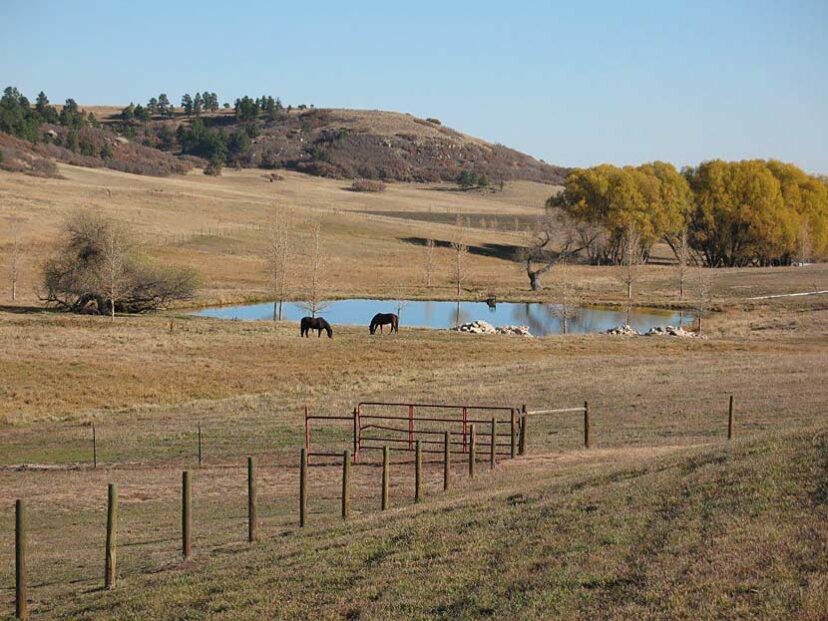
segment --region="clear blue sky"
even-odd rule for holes
[[[797,163],[812,172],[828,173],[828,0],[764,0],[565,2],[345,2],[169,1],[161,3],[111,0],[103,3],[0,0],[0,83],[15,85],[32,98],[43,89],[54,103],[72,97],[85,104],[123,104],[166,92],[177,105],[184,91],[215,90],[223,102],[244,94],[280,96],[285,103],[335,107],[388,109],[435,117],[459,130],[511,146],[556,164],[582,166],[606,162],[625,164],[662,159],[681,166],[712,158],[773,157]]]

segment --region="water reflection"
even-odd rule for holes
[[[400,313],[400,326],[446,328],[477,319],[482,319],[494,325],[527,325],[534,336],[563,333],[560,307],[555,304],[498,302],[493,309],[483,302],[419,301],[406,301]],[[332,324],[363,325],[367,327],[373,315],[379,312],[398,312],[398,302],[391,300],[351,299],[334,301],[322,315]],[[568,319],[568,333],[589,333],[603,331],[625,323],[625,311],[588,306],[576,309],[575,316]],[[655,309],[636,309],[630,315],[630,325],[641,333],[658,325],[689,325],[693,319],[689,314]],[[206,309],[194,314],[207,317],[242,320],[271,320],[274,315],[274,303],[269,303]],[[308,313],[295,303],[285,303],[280,311],[284,320],[297,321]]]

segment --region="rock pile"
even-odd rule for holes
[[[513,326],[509,325],[505,326],[495,327],[483,320],[474,320],[474,321],[455,326],[452,330],[465,333],[476,334],[492,334],[515,335],[531,337],[528,326]]]
[[[698,334],[694,332],[684,330],[681,326],[677,327],[668,325],[666,326],[656,326],[650,329],[644,336],[666,336],[686,338],[694,338],[698,337]]]
[[[496,332],[499,334],[524,336],[527,337],[532,337],[528,326],[505,325],[507,326],[500,326],[496,328]]]
[[[623,325],[608,329],[605,334],[624,336],[640,336],[640,333],[630,326],[625,324]]]
[[[624,336],[665,336],[687,338],[697,338],[700,336],[694,332],[684,330],[681,326],[677,327],[668,325],[666,326],[655,326],[645,333],[643,335],[627,324],[608,329],[605,334]]]
[[[455,331],[476,334],[496,334],[496,330],[494,326],[485,321],[479,320],[474,320],[472,322],[461,324],[451,329]]]

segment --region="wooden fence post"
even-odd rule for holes
[[[382,485],[382,498],[381,507],[383,511],[388,510],[390,506],[389,486],[390,474],[390,450],[387,445],[383,447]]]
[[[728,426],[727,437],[728,440],[731,440],[733,436],[734,414],[734,399],[733,395],[730,395],[729,402]]]
[[[299,508],[299,526],[303,528],[306,524],[307,500],[307,448],[302,448],[300,452],[300,479]]]
[[[589,410],[588,403],[586,400],[584,403],[584,446],[586,449],[590,449],[590,427]]]
[[[202,437],[202,427],[200,423],[198,425],[198,463],[199,469],[202,465],[202,446],[203,442]]]
[[[415,497],[414,499],[415,503],[419,503],[422,498],[422,453],[421,440],[417,439],[415,445]]]
[[[17,499],[15,506],[15,523],[16,527],[15,538],[15,577],[16,581],[15,600],[16,604],[15,609],[17,619],[26,620],[29,618],[28,609],[28,580],[26,558],[26,517],[25,506],[23,500]]]
[[[444,472],[443,491],[448,491],[450,484],[450,436],[449,432],[444,432]]]
[[[357,408],[355,407],[353,410],[353,458],[355,463],[358,459],[359,449],[359,421]]]
[[[519,442],[519,454],[522,456],[526,454],[527,432],[527,420],[528,418],[526,406],[524,403],[521,408],[521,414],[520,421],[521,419]]]
[[[191,490],[190,475],[189,471],[183,471],[182,476],[182,552],[185,559],[189,558],[192,552],[191,525],[192,525],[191,506]]]
[[[494,470],[496,463],[496,435],[497,423],[496,418],[493,417],[491,420],[491,432],[490,455],[490,468]]]
[[[96,432],[96,428],[94,424],[92,425],[93,445],[93,468],[97,469],[97,451]]]
[[[248,542],[254,542],[258,539],[257,532],[258,527],[257,514],[257,491],[255,477],[254,462],[253,457],[248,457],[248,461],[247,465],[248,471]]]
[[[471,423],[469,430],[470,437],[469,450],[469,462],[468,466],[469,470],[469,477],[474,480],[475,474],[476,448],[476,442],[475,425]]]
[[[106,534],[105,569],[105,589],[111,589],[116,582],[117,568],[117,559],[116,544],[117,526],[118,492],[117,484],[111,483],[108,486],[108,500]]]
[[[343,520],[348,519],[350,512],[350,477],[351,455],[351,451],[346,448],[343,453],[342,491],[341,506],[341,515]]]
[[[510,429],[511,435],[511,448],[510,455],[513,460],[516,456],[516,413],[513,408],[511,411],[511,425]]]

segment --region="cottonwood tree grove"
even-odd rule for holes
[[[628,230],[637,232],[641,260],[646,260],[655,242],[665,241],[679,253],[685,228],[689,246],[698,260],[709,266],[786,265],[800,257],[806,244],[811,258],[825,257],[828,253],[828,186],[824,179],[809,175],[794,165],[775,161],[753,160],[733,162],[714,160],[678,172],[671,164],[656,162],[636,167],[618,167],[606,165],[574,170],[566,179],[563,192],[547,200],[547,209],[560,209],[581,224],[595,227],[598,233],[589,242],[589,255],[594,262],[620,264],[624,259],[624,245]]]

